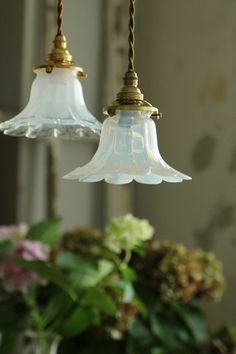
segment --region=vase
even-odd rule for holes
[[[57,335],[45,333],[35,333],[30,331],[26,331],[22,337],[22,339],[20,345],[21,350],[20,351],[21,354],[56,354],[58,353],[58,349],[61,338]],[[19,353],[19,351],[16,352]]]

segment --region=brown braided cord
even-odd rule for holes
[[[57,11],[57,36],[62,36],[63,34],[62,30],[63,20],[63,0],[58,0]]]
[[[135,36],[134,32],[135,30],[135,0],[130,0],[129,14],[130,18],[129,23],[129,50],[128,57],[129,61],[128,70],[130,72],[134,72],[134,58],[135,52],[134,54]]]

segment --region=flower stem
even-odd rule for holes
[[[132,254],[130,250],[126,250],[125,255],[123,262],[125,265],[128,265],[129,261],[130,262]]]

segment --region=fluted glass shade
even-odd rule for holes
[[[77,74],[77,70],[72,68],[54,68],[50,74],[46,73],[45,68],[35,70],[36,76],[32,86],[29,102],[22,112],[15,117],[7,121],[0,124],[0,128],[6,135],[19,136],[25,136],[29,138],[37,138],[58,137],[74,139],[96,135],[100,135],[101,128],[101,124],[88,110],[85,103],[81,84]]]
[[[76,169],[64,177],[66,179],[77,179],[82,182],[96,182],[104,179],[107,183],[116,184],[124,184],[129,183],[134,180],[140,183],[149,184],[158,184],[164,181],[173,183],[191,179],[192,178],[170,167],[163,159],[160,154],[158,147],[155,122],[150,118],[150,113],[138,111],[118,111],[116,116],[107,118],[103,125],[100,143],[96,153],[90,162],[84,166]]]

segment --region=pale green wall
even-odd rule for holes
[[[136,215],[148,217],[156,228],[158,238],[183,242],[188,245],[201,247],[214,251],[223,262],[229,285],[229,288],[222,304],[211,307],[212,319],[221,322],[225,320],[236,322],[235,288],[236,224],[235,212],[236,208],[236,55],[236,0],[222,0],[167,0],[163,1],[150,0],[139,2],[138,8],[137,39],[137,64],[140,74],[140,84],[144,91],[147,99],[159,107],[164,117],[157,123],[158,129],[159,146],[164,158],[173,166],[193,177],[193,181],[179,185],[163,184],[158,187],[136,185],[135,202]]]
[[[103,1],[85,0],[70,0],[65,3],[65,14],[64,28],[68,41],[70,50],[73,55],[74,61],[79,63],[89,75],[87,79],[82,81],[86,102],[88,107],[95,116],[101,120],[101,91],[102,83],[101,79],[103,67],[102,55],[103,41],[102,37],[103,33]],[[65,220],[64,227],[70,227],[74,225],[100,225],[102,212],[101,188],[102,184],[82,184],[75,181],[68,181],[62,180],[61,185],[62,213]],[[87,163],[92,157],[97,146],[97,142],[64,142],[61,144],[62,160],[62,175],[70,171],[79,165]]]

